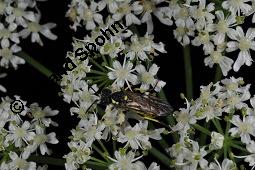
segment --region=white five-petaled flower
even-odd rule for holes
[[[252,0],[225,0],[227,1],[223,1],[222,6],[223,8],[228,10],[231,11],[232,15],[237,16],[235,15],[239,16],[241,15],[241,11],[244,15],[248,14],[248,12],[252,9],[250,5],[246,3]]]
[[[35,16],[33,11],[27,11],[27,6],[28,8],[29,3],[25,1],[19,1],[15,4],[17,5],[16,7],[8,6],[6,10],[7,14],[6,21],[9,23],[17,23],[15,24],[20,25],[24,27],[28,24],[25,22],[33,21]]]
[[[113,63],[113,68],[106,66],[109,70],[111,70],[112,71],[107,74],[109,78],[109,79],[114,80],[113,85],[118,85],[116,86],[120,88],[124,87],[125,81],[130,89],[131,89],[129,82],[134,85],[137,84],[137,80],[138,80],[136,75],[132,74],[132,72],[136,69],[132,69],[133,67],[133,63],[129,62],[131,61],[126,62],[126,56],[124,60],[122,67],[119,61],[115,60]]]
[[[154,90],[158,92],[158,91],[162,90],[161,89],[166,83],[162,81],[155,79],[154,77],[157,73],[159,69],[159,67],[155,64],[154,64],[150,67],[149,71],[146,71],[145,67],[141,64],[139,66],[138,64],[135,68],[138,73],[139,81],[143,82],[142,83],[140,87],[141,90],[143,91],[147,91],[149,89],[150,85],[155,88]]]
[[[25,160],[29,157],[24,156],[24,154],[21,154],[20,158],[17,154],[17,153],[11,151],[9,154],[10,159],[11,157],[11,162],[9,164],[10,169],[13,170],[36,170],[36,163],[34,162],[28,162]]]
[[[216,51],[212,51],[209,56],[204,59],[205,66],[210,66],[208,67],[212,68],[214,64],[219,64],[219,65],[224,76],[227,76],[229,70],[231,70],[232,66],[232,65],[234,62],[233,60],[223,55],[221,51],[217,50]]]
[[[199,166],[203,169],[207,167],[208,161],[203,157],[207,155],[207,153],[204,148],[203,146],[203,148],[199,148],[199,146],[198,142],[193,141],[191,142],[192,146],[192,151],[190,150],[184,150],[187,152],[186,155],[185,159],[189,161],[191,164],[192,165],[187,165],[188,168],[193,169],[197,169],[199,163]]]
[[[220,165],[218,161],[215,159],[215,162],[217,163],[212,162],[214,163],[210,163],[209,167],[205,169],[208,170],[230,170],[234,169],[233,170],[237,168],[235,163],[233,161],[226,158],[225,158],[222,163],[222,165]]]
[[[85,1],[80,1],[78,6],[77,8],[77,12],[80,16],[82,21],[83,20],[84,22],[84,26],[86,23],[86,28],[87,30],[91,30],[95,28],[96,27],[95,22],[99,24],[103,22],[103,18],[101,14],[97,13],[102,9],[98,9],[98,7],[99,7],[97,3],[93,1],[90,2],[90,6],[87,5]]]
[[[33,119],[32,122],[34,122],[36,124],[45,125],[43,126],[49,127],[50,123],[51,124],[54,126],[58,126],[58,124],[56,122],[52,121],[49,117],[57,115],[60,112],[57,110],[53,110],[48,106],[47,106],[43,109],[40,107],[39,107],[38,103],[32,103],[30,106],[29,110],[28,110],[32,115]]]
[[[213,37],[213,40],[216,46],[217,45],[224,43],[225,39],[226,32],[227,34],[228,32],[230,27],[234,26],[235,22],[236,24],[235,16],[233,15],[231,15],[224,17],[224,15],[223,11],[220,10],[215,12],[216,15],[218,20],[217,24],[215,24],[215,27],[216,33]]]
[[[239,49],[240,51],[238,55],[238,57],[233,66],[234,71],[238,71],[242,65],[247,64],[245,65],[249,66],[251,65],[253,60],[252,60],[250,52],[250,48],[251,49],[255,51],[255,43],[254,39],[255,35],[255,31],[254,28],[249,28],[246,33],[245,35],[243,31],[243,30],[239,25],[238,27],[237,25],[236,30],[232,29],[230,29],[227,35],[232,39],[236,41],[231,41],[227,43],[227,47],[228,47],[226,50],[227,52],[231,52],[236,50]]]
[[[36,134],[33,140],[33,143],[31,147],[32,150],[36,150],[39,146],[40,151],[42,155],[45,155],[46,152],[49,156],[51,153],[51,152],[48,148],[46,144],[47,143],[53,144],[57,144],[59,142],[56,138],[56,134],[54,132],[48,133],[50,134],[45,134],[45,128],[43,128],[38,125],[36,125],[35,130],[36,130]]]
[[[115,169],[124,170],[132,169],[135,170],[140,170],[144,168],[144,164],[142,162],[138,161],[136,161],[142,157],[142,156],[135,158],[135,153],[131,151],[130,151],[126,154],[117,151],[116,150],[114,154],[116,159],[109,157],[108,158],[114,162],[109,167],[110,170],[117,170]]]
[[[14,68],[15,69],[17,69],[19,63],[20,64],[24,64],[25,62],[25,60],[24,59],[19,57],[16,55],[14,54],[16,53],[20,51],[21,51],[21,49],[18,45],[14,44],[11,46],[9,46],[9,43],[7,43],[2,45],[2,48],[0,48],[0,58],[1,56],[0,64],[2,67],[9,68],[10,63]]]
[[[241,120],[239,115],[234,115],[232,118],[231,123],[235,125],[236,127],[231,128],[229,131],[231,134],[231,136],[235,137],[239,136],[241,137],[241,141],[246,144],[249,144],[251,141],[250,135],[255,136],[255,120],[254,116],[243,116],[243,120]]]
[[[117,21],[121,20],[125,15],[126,25],[127,26],[129,26],[134,23],[135,24],[140,25],[141,23],[141,22],[132,12],[134,11],[135,14],[138,14],[142,12],[142,6],[138,4],[140,3],[137,1],[133,2],[135,3],[130,4],[131,2],[131,0],[126,0],[126,1],[119,3],[119,5],[117,11],[113,14],[112,18],[116,21]]]
[[[9,141],[15,144],[16,147],[20,147],[25,143],[23,142],[27,143],[33,139],[35,135],[35,133],[30,131],[33,131],[30,128],[30,123],[27,121],[25,121],[21,126],[21,127],[16,124],[10,123],[9,128],[9,133],[6,137],[6,138],[4,142],[6,146],[7,145],[8,147],[8,143]]]
[[[49,23],[42,25],[39,24],[40,20],[40,14],[37,15],[36,14],[33,20],[33,21],[27,23],[27,25],[23,30],[19,32],[19,35],[23,38],[27,38],[31,33],[31,40],[33,43],[36,42],[43,46],[43,43],[40,37],[39,33],[40,33],[46,37],[51,40],[56,40],[57,38],[57,36],[53,34],[50,30],[51,29],[57,26],[53,23]]]

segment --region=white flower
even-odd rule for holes
[[[173,32],[175,37],[179,43],[183,46],[190,44],[190,40],[189,36],[194,36],[194,25],[189,25],[185,26],[183,22],[179,22],[181,23],[176,23],[176,28]],[[190,24],[189,22],[188,24]]]
[[[213,37],[213,40],[216,46],[217,45],[221,44],[225,41],[225,37],[226,33],[228,33],[230,27],[234,26],[234,25],[236,22],[235,17],[234,15],[230,15],[225,18],[224,19],[224,15],[223,11],[220,10],[215,12],[216,15],[218,20],[217,24],[215,24],[215,27],[216,33]]]
[[[9,170],[10,169],[8,164],[7,164],[4,162],[2,162],[0,166],[0,169],[3,170]]]
[[[190,104],[187,100],[186,98],[185,101],[186,99],[186,104],[187,108],[182,108],[178,109],[181,111],[178,111],[174,112],[175,120],[176,118],[177,123],[174,127],[170,128],[174,131],[179,131],[179,133],[183,133],[187,132],[187,130],[191,127],[189,126],[196,123],[196,120],[195,115],[190,112]]]
[[[241,13],[245,15],[252,9],[251,6],[246,3],[252,0],[227,0],[223,2],[222,5],[223,8],[228,10],[231,11],[232,15],[236,16],[236,13],[238,17],[239,16],[242,14],[239,12],[243,12]]]
[[[65,165],[66,169],[71,170],[75,170],[79,168],[79,165],[81,165],[85,163],[86,161],[90,159],[91,150],[89,145],[86,143],[82,141],[78,141],[76,142],[69,142],[68,145],[72,152],[71,152],[64,156],[64,157],[66,160],[66,161]]]
[[[90,114],[89,118],[80,120],[78,126],[83,132],[83,136],[85,140],[86,143],[90,146],[91,146],[93,142],[97,139],[98,140],[102,139],[103,131],[105,127],[105,125],[97,120],[98,119],[96,115]]]
[[[203,48],[205,55],[209,54],[214,50],[214,46],[212,42],[211,41],[212,36],[211,38],[210,33],[211,32],[212,32],[214,28],[213,29],[213,24],[208,24],[205,29],[198,32],[198,36],[195,37],[192,41],[192,45],[196,46],[200,46],[202,43],[203,47]]]
[[[207,153],[204,149],[204,146],[203,148],[199,148],[199,146],[197,142],[193,141],[191,142],[192,146],[192,151],[188,150],[186,150],[186,155],[185,159],[189,161],[191,164],[192,165],[188,165],[186,166],[190,169],[197,169],[198,163],[202,169],[207,167],[208,161],[203,157],[207,155]]]
[[[131,73],[136,69],[132,69],[133,67],[133,65],[129,60],[126,64],[126,56],[124,60],[122,67],[120,63],[120,62],[115,60],[113,63],[113,68],[111,68],[107,66],[107,68],[111,70],[112,71],[107,74],[110,80],[116,80],[113,83],[113,85],[118,85],[116,86],[120,88],[124,87],[124,85],[125,81],[130,89],[131,89],[129,82],[130,82],[134,85],[137,84],[137,76]]]
[[[211,142],[209,146],[209,149],[212,150],[217,150],[222,148],[223,147],[224,137],[222,134],[216,132],[212,132],[211,135]]]
[[[135,170],[142,170],[144,168],[144,164],[142,162],[138,161],[136,161],[142,157],[142,156],[135,158],[135,153],[131,151],[130,151],[126,154],[117,151],[116,150],[114,154],[116,159],[114,159],[109,157],[109,159],[113,161],[114,163],[111,164],[108,168],[111,170],[117,170],[115,169],[122,170],[126,170],[130,169]]]
[[[126,56],[131,60],[132,60],[136,57],[141,60],[143,61],[147,59],[148,59],[148,57],[146,53],[146,51],[149,51],[150,49],[151,48],[144,43],[141,43],[139,40],[137,35],[135,35],[131,37],[131,44],[129,48],[128,52]]]
[[[51,124],[54,126],[58,126],[58,124],[56,122],[52,121],[49,117],[57,115],[60,112],[57,110],[53,110],[48,106],[47,106],[43,109],[40,107],[39,107],[38,103],[32,103],[29,108],[28,112],[30,112],[33,118],[32,122],[34,122],[36,124],[45,125],[43,126],[49,127],[50,123]]]
[[[152,139],[160,140],[161,139],[160,132],[161,134],[164,130],[164,128],[154,130],[154,131],[147,131],[148,121],[141,122],[141,121],[134,126],[135,127],[128,126],[124,129],[124,133],[120,132],[119,133],[119,137],[118,135],[117,141],[121,143],[126,143],[125,147],[129,145],[130,145],[131,148],[136,150],[137,148],[146,149],[151,148],[151,144],[150,143],[149,138],[154,138]]]
[[[247,64],[245,65],[249,66],[251,65],[253,60],[252,59],[250,53],[250,49],[255,50],[255,43],[254,39],[255,35],[255,32],[253,28],[249,28],[246,33],[246,35],[245,36],[243,30],[239,25],[238,27],[237,25],[236,30],[232,29],[228,32],[228,36],[235,41],[231,41],[227,43],[227,47],[229,47],[225,50],[228,52],[236,51],[234,50],[240,49],[237,60],[235,62],[233,67],[234,71],[238,71],[242,65]]]
[[[28,162],[26,161],[27,157],[25,157],[22,155],[19,157],[17,154],[17,153],[11,151],[9,154],[10,158],[11,158],[11,162],[9,164],[11,170],[36,170],[36,163],[32,162]]]
[[[210,55],[211,56],[206,57],[204,60],[205,66],[210,66],[208,67],[212,68],[214,64],[219,64],[219,65],[224,76],[226,76],[227,75],[229,70],[231,70],[232,66],[232,65],[234,62],[233,60],[223,55],[221,51],[215,50],[217,51],[212,51]]]
[[[165,0],[153,0],[149,1],[141,1],[141,4],[143,8],[142,16],[141,21],[142,23],[146,23],[147,25],[147,31],[150,35],[153,31],[153,23],[151,13],[155,13],[153,14],[158,17],[161,22],[167,25],[172,25],[173,23],[171,19],[172,17],[172,12],[170,8],[168,7],[157,7],[155,6],[162,2]]]
[[[85,1],[80,1],[77,8],[77,12],[80,16],[83,21],[84,21],[84,26],[86,23],[86,29],[88,30],[92,30],[96,27],[95,22],[97,22],[99,24],[103,22],[103,18],[101,14],[97,13],[97,12],[101,11],[97,9],[98,5],[96,2],[92,1],[91,0],[89,8]]]
[[[31,33],[31,40],[33,43],[36,42],[43,46],[43,42],[41,40],[39,33],[40,33],[46,37],[51,40],[56,40],[57,38],[57,36],[53,34],[50,30],[51,29],[57,26],[53,23],[49,23],[42,25],[39,24],[40,18],[41,17],[38,13],[38,15],[36,15],[34,20],[28,23],[27,24],[27,25],[23,30],[19,32],[20,36],[22,36],[22,38],[27,38]]]
[[[50,134],[45,134],[45,129],[37,125],[36,124],[35,130],[36,128],[36,135],[34,137],[33,141],[32,148],[34,148],[34,151],[38,146],[40,149],[40,151],[42,155],[45,155],[46,152],[49,156],[51,153],[51,152],[48,148],[46,144],[47,143],[53,144],[57,144],[59,142],[56,138],[56,134],[54,132],[48,133]]]
[[[244,157],[245,158],[245,162],[249,162],[249,166],[255,166],[255,142],[253,141],[251,141],[251,143],[247,145],[246,146],[247,151],[251,153],[250,155],[244,156],[239,156],[243,158]]]
[[[17,65],[20,64],[24,64],[25,62],[26,61],[22,58],[21,58],[14,54],[15,53],[19,52],[20,50],[21,52],[21,48],[15,44],[13,44],[10,48],[9,44],[4,44],[4,47],[3,45],[1,50],[0,48],[0,55],[1,59],[0,64],[2,67],[9,68],[9,64],[10,64],[15,68],[13,69],[17,69]]]
[[[117,135],[120,128],[120,126],[125,120],[125,116],[123,112],[112,107],[112,105],[108,105],[105,110],[105,113],[103,117],[102,116],[102,121],[105,125],[105,130],[104,128],[103,136],[102,138],[106,140],[107,139],[108,139],[109,134],[113,134],[111,135],[115,136]]]
[[[135,68],[138,73],[139,81],[141,81],[142,85],[141,83],[140,89],[143,91],[145,91],[149,90],[150,86],[150,85],[154,88],[155,88],[154,90],[158,92],[159,91],[161,90],[162,86],[160,87],[158,87],[158,83],[161,84],[165,85],[165,82],[155,79],[154,76],[156,76],[157,72],[158,72],[159,68],[156,64],[153,64],[149,69],[149,71],[146,71],[145,67],[141,64],[139,66],[138,64]]]
[[[6,18],[6,21],[9,23],[16,23],[18,25],[22,25],[20,26],[26,27],[27,23],[25,22],[29,21],[33,21],[35,16],[33,11],[26,11],[29,4],[28,3],[28,2],[23,1],[19,1],[17,2],[16,3],[16,7],[14,7],[8,6],[6,10],[8,15]]]
[[[206,170],[233,170],[237,168],[235,163],[233,161],[226,158],[225,158],[222,163],[222,165],[220,165],[218,161],[215,159],[215,162],[217,163],[210,163],[209,169],[208,167]]]
[[[195,25],[197,29],[201,29],[205,28],[205,26],[209,23],[213,23],[213,19],[216,17],[214,15],[209,12],[211,12],[213,11],[215,7],[214,8],[214,3],[208,3],[210,4],[206,5],[206,0],[199,0],[199,6],[192,6],[191,9],[191,13],[192,17],[196,19],[197,20],[195,24]]]
[[[5,145],[8,145],[9,140],[10,141],[15,144],[16,147],[20,147],[25,143],[23,142],[27,143],[32,140],[34,139],[35,133],[33,132],[31,132],[30,125],[31,124],[27,121],[25,121],[21,126],[21,127],[16,124],[10,123],[9,128],[9,133],[6,137],[5,141]]]
[[[241,137],[241,141],[246,144],[249,144],[251,141],[250,135],[255,136],[255,121],[254,116],[243,116],[243,120],[241,120],[239,115],[234,115],[232,118],[232,120],[230,122],[236,126],[236,127],[231,128],[229,131],[231,134],[231,136],[236,137],[240,136]]]
[[[142,11],[142,6],[138,4],[140,3],[137,1],[133,2],[135,3],[130,4],[131,2],[131,0],[125,0],[125,1],[120,3],[118,8],[116,12],[114,13],[112,17],[115,21],[119,21],[120,20],[125,16],[126,26],[129,26],[134,23],[135,24],[140,25],[141,23],[141,21],[131,12],[133,11],[137,14],[141,13]]]
[[[14,32],[16,30],[17,26],[16,24],[12,23],[8,25],[8,29],[7,27],[6,29],[3,23],[0,23],[0,36],[1,44],[2,48],[4,45],[5,47],[10,45],[10,41],[8,40],[12,40],[11,41],[18,44],[20,41],[19,42],[19,37],[18,33]]]

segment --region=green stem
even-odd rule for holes
[[[214,83],[218,82],[222,77],[222,73],[221,69],[219,65],[217,65],[216,70],[214,81]]]
[[[40,72],[44,75],[48,77],[49,77],[54,73],[47,68],[31,57],[26,53],[22,51],[21,53],[20,51],[17,55],[24,59],[24,60]]]
[[[224,133],[220,123],[219,123],[218,119],[212,119],[212,121],[218,132],[222,134],[223,136]]]
[[[194,124],[193,127],[198,130],[202,132],[203,133],[207,134],[209,137],[211,134],[211,132],[203,127],[197,124]]]
[[[200,144],[201,146],[205,145],[206,141],[208,135],[204,133],[201,133],[200,138],[199,142],[200,141],[201,141]],[[208,122],[204,122],[203,126],[205,129],[209,129],[210,125],[210,121]]]
[[[186,96],[188,100],[191,100],[193,96],[193,90],[192,73],[192,67],[190,53],[190,48],[187,44],[187,46],[183,47],[183,53],[184,61],[185,71],[186,87]]]
[[[105,162],[101,160],[94,157],[90,157],[90,160],[92,160],[96,162],[103,163],[101,164],[106,164],[107,166],[107,162]]]
[[[101,70],[104,72],[108,71],[107,70],[107,69],[98,64],[98,63],[91,58],[90,57],[90,61],[95,65]]]
[[[104,145],[100,140],[97,140],[101,147],[108,156],[109,154],[109,153],[105,146]]]
[[[98,169],[96,170],[108,169],[105,167],[108,167],[108,164],[105,164],[91,161],[87,161],[86,163],[85,161],[85,165],[89,167],[89,168]]]
[[[44,156],[31,155],[28,159],[28,161],[33,161],[37,163],[46,164],[48,164],[58,166],[64,166],[65,162],[66,162],[65,159],[55,158]]]
[[[170,163],[170,158],[169,158],[164,154],[163,154],[158,150],[156,148],[152,147],[149,151],[150,153],[160,161],[166,166],[169,168],[170,166],[171,161]]]
[[[90,74],[91,73],[98,74],[99,75],[106,76],[107,74],[103,72],[95,70],[91,70]]]
[[[98,147],[93,144],[92,147],[96,152],[108,162],[109,162],[109,160],[106,156]]]
[[[238,149],[245,152],[249,152],[247,150],[240,146],[233,143],[230,143],[230,146],[234,148]]]

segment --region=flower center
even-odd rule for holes
[[[244,122],[246,123],[241,123],[239,127],[241,132],[244,133],[249,133],[251,130],[252,125],[250,123]]]
[[[142,82],[146,83],[147,84],[152,84],[153,82],[153,77],[150,73],[146,72],[142,74],[141,78]]]
[[[226,33],[228,31],[228,27],[226,21],[224,20],[220,20],[216,26],[217,31],[221,33]]]
[[[189,121],[189,117],[187,113],[183,112],[181,112],[180,114],[179,112],[177,119],[176,118],[177,122],[183,123],[187,123]]]
[[[15,165],[20,169],[27,169],[28,168],[28,164],[25,160],[18,158],[17,159],[15,162]]]
[[[22,138],[26,135],[26,131],[22,128],[18,127],[14,130],[16,131],[14,132],[18,138]]]
[[[125,79],[126,78],[128,74],[128,70],[124,68],[122,68],[118,70],[117,73],[118,78],[123,79]]]
[[[83,101],[88,102],[90,102],[92,99],[91,94],[87,91],[88,92],[83,92],[81,97]]]
[[[251,45],[251,43],[248,39],[244,37],[244,38],[241,39],[239,43],[239,49],[242,51],[246,51],[246,50],[250,49]]]
[[[39,24],[36,22],[32,22],[28,23],[28,30],[31,32],[39,32],[41,28]]]
[[[125,134],[128,139],[134,139],[136,137],[137,133],[136,131],[131,131],[131,130],[127,132],[125,133],[127,134]]]
[[[87,20],[91,21],[93,18],[93,14],[91,10],[87,9],[84,11],[84,16],[86,19]]]
[[[204,44],[210,41],[210,39],[209,35],[207,31],[203,31],[199,32],[199,37],[202,43],[203,44]]]
[[[243,2],[243,0],[231,0],[230,2],[230,6],[234,6],[232,7],[237,8],[241,6]]]
[[[38,118],[44,118],[45,116],[45,112],[44,112],[40,110],[37,111],[33,112],[32,113],[33,117]]]
[[[212,55],[210,55],[214,63],[220,63],[220,61],[221,61],[223,57],[222,58],[221,52],[217,51],[215,51],[210,54]]]
[[[47,139],[47,136],[43,134],[40,134],[36,135],[34,139],[35,143],[40,144],[38,145],[45,143]]]
[[[129,4],[126,4],[124,5],[119,8],[119,12],[123,14],[127,14],[131,12],[131,8]]]
[[[143,1],[143,6],[145,11],[148,12],[152,12],[155,8],[154,4],[150,1]]]
[[[227,99],[227,103],[232,106],[234,106],[239,102],[239,98],[238,97],[234,95],[235,96],[231,96],[231,97]]]
[[[8,48],[3,48],[1,52],[3,53],[1,53],[4,58],[9,59],[12,57],[12,51]]]
[[[15,8],[13,12],[16,17],[20,17],[24,15],[24,10],[20,8]]]
[[[6,29],[2,29],[1,31],[0,29],[0,38],[6,38],[10,37],[11,33],[10,31]]]
[[[196,153],[194,156],[194,160],[200,160],[201,156],[199,153]]]
[[[185,8],[181,8],[181,11],[180,9],[178,16],[179,14],[178,18],[185,19],[189,16],[189,14],[188,10],[184,7]]]
[[[238,88],[238,84],[236,83],[230,83],[226,85],[226,88],[229,90],[234,91]]]

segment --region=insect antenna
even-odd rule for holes
[[[88,108],[88,110],[87,108],[85,113],[87,113],[95,103],[99,101],[97,98]]]

